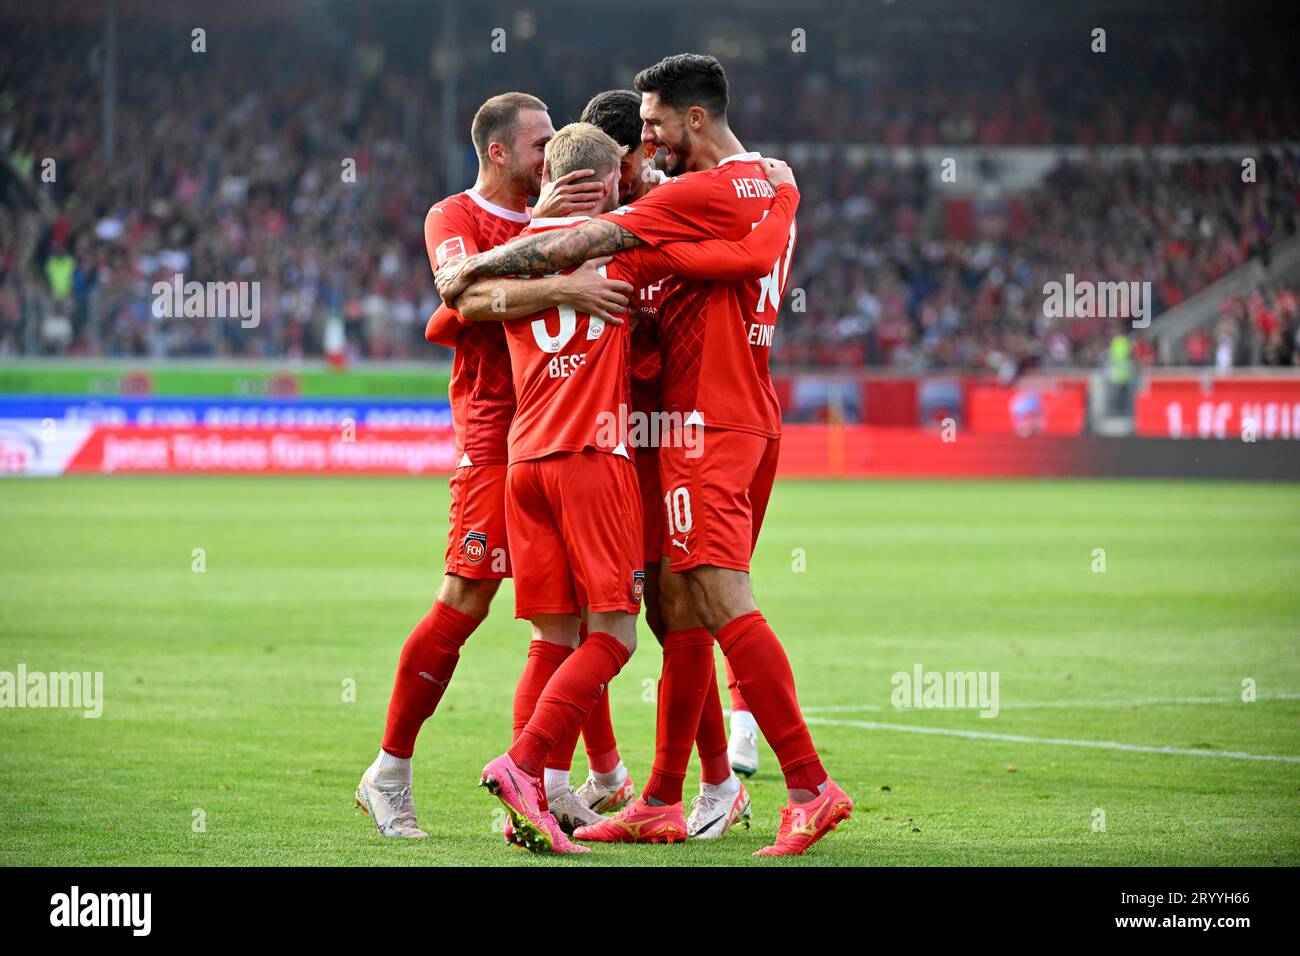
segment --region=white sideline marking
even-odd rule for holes
[[[884,709],[881,705],[867,704],[855,705],[820,706],[802,707],[801,710],[804,715],[812,715],[822,713],[856,712],[867,711],[880,711]]]
[[[1000,704],[999,710],[1017,709],[1066,708],[1122,707],[1164,705],[1244,703],[1239,697],[1154,697],[1129,700],[1106,699],[1102,700],[1045,701],[1008,702]],[[835,713],[847,713],[867,711],[880,711],[886,709],[882,705],[868,704],[853,705],[815,706],[801,708],[804,714]],[[1300,693],[1259,694],[1256,701],[1271,700],[1300,700]],[[903,708],[909,710],[931,709],[940,710],[947,708]]]
[[[808,717],[807,724],[851,727],[869,730],[889,730],[987,740],[1113,750],[1134,752],[1223,758],[1300,764],[1300,756],[1263,754],[1126,744],[1112,741],[1097,741],[1039,737],[881,722]]]

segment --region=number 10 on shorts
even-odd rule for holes
[[[667,519],[667,528],[673,546],[681,548],[689,556],[689,535],[693,526],[689,489],[685,485],[669,491],[664,497]]]

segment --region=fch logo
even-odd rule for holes
[[[645,572],[639,570],[633,572],[632,597],[635,602],[640,603],[643,599],[645,584]]]
[[[486,555],[487,547],[487,537],[485,533],[478,531],[471,531],[466,534],[462,544],[463,553],[467,561],[474,565],[480,563]]]

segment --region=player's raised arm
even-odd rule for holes
[[[557,271],[577,265],[589,259],[608,255],[640,245],[640,239],[616,223],[606,220],[596,219],[572,229],[553,230],[516,240],[488,251],[469,257],[461,263],[448,263],[439,270],[437,277],[438,290],[445,302],[455,302],[468,286],[483,276],[536,275]]]
[[[625,312],[633,287],[627,282],[607,278],[598,270],[610,261],[609,256],[587,261],[572,274],[529,279],[494,276],[484,277],[473,282],[457,299],[459,313],[466,321],[507,321],[528,316],[559,305],[569,306],[579,313],[602,319],[612,324],[624,324],[624,319],[615,314]]]
[[[769,180],[776,189],[776,197],[764,218],[753,224],[749,233],[740,240],[713,239],[668,241],[654,246],[644,245],[618,257],[636,274],[635,285],[646,285],[670,275],[687,278],[728,282],[756,280],[768,276],[786,251],[792,239],[794,218],[801,198],[793,174],[788,165],[780,160],[764,159],[762,163]]]
[[[554,217],[559,218],[578,214],[603,198],[604,189],[602,181],[591,181],[593,169],[578,169],[565,174],[554,180],[547,180],[543,182],[538,200],[532,209],[532,218],[537,219]]]
[[[777,196],[767,216],[742,240],[714,240],[670,242],[653,249],[638,251],[645,256],[646,265],[655,275],[647,281],[654,281],[665,275],[720,281],[745,281],[759,279],[769,274],[790,242],[791,228],[801,195],[792,185],[784,184],[777,188]]]

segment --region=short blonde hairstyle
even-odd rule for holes
[[[627,149],[617,143],[607,134],[598,127],[590,123],[576,122],[567,125],[558,130],[545,146],[545,156],[552,181],[577,169],[591,169],[595,172],[590,181],[599,181],[618,168],[621,160]]]

